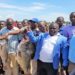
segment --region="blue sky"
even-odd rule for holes
[[[55,21],[58,16],[63,16],[67,22],[68,19],[69,21],[69,14],[74,11],[75,11],[75,0],[0,0],[0,18],[1,20],[5,20],[10,17],[14,18],[14,20],[22,20],[26,18],[26,19],[37,18],[40,20],[53,21]]]

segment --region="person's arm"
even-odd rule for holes
[[[28,27],[23,27],[20,29],[8,32],[9,35],[15,35],[21,33],[23,33],[27,28]]]
[[[41,36],[36,36],[38,37],[34,36],[34,33],[30,30],[32,29],[28,29],[30,28],[26,26],[27,27],[24,27],[20,29],[12,31],[9,32],[8,35],[15,35],[20,33],[24,33],[22,32],[26,31],[26,33],[28,36],[30,41],[33,42],[37,42],[37,41],[40,37]]]
[[[68,63],[68,52],[69,50],[68,49],[67,38],[64,38],[63,42],[62,45],[63,43],[62,53],[63,65],[62,63],[63,66],[63,70],[65,74],[66,69],[67,71]]]
[[[35,43],[39,40],[40,40],[43,34],[42,33],[38,36],[35,36],[33,32],[34,31],[28,31],[27,34],[29,38],[30,41],[34,43]]]
[[[8,32],[7,34],[1,35],[0,36],[0,40],[7,39],[8,35]]]
[[[65,70],[63,70],[63,75],[67,75]]]

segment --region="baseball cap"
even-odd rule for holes
[[[39,23],[40,21],[36,18],[33,18],[30,20],[36,23]]]

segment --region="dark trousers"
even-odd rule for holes
[[[64,69],[66,71],[66,75],[70,75],[68,73],[68,66],[67,66],[64,68],[62,64],[63,64],[62,52],[61,54],[60,52],[60,71],[61,75],[62,75]]]
[[[53,64],[51,63],[47,63],[41,62],[39,59],[37,62],[37,75],[57,75],[58,70],[54,70],[53,68]]]

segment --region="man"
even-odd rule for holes
[[[0,56],[2,60],[3,64],[3,69],[5,67],[6,57],[7,53],[6,48],[7,44],[6,46],[6,41],[4,40],[0,40]],[[0,21],[0,30],[5,27],[5,21]]]
[[[73,42],[74,38],[72,41],[72,38],[75,34],[75,12],[72,12],[70,15],[70,19],[71,23],[65,27],[64,27],[62,31],[63,35],[67,37],[68,38],[68,42],[69,52],[69,66],[68,70],[69,68],[69,74],[74,68],[75,70],[75,53],[74,55],[75,51],[74,44],[73,45],[74,41]]]
[[[6,27],[2,28],[0,32],[0,38],[1,40],[5,40],[7,45],[7,53],[8,53],[6,61],[6,70],[5,71],[6,75],[11,75],[13,72],[13,75],[18,75],[18,68],[16,60],[16,53],[18,42],[18,36],[16,35],[9,35],[8,37],[8,32],[15,31],[13,30],[18,30],[18,28],[14,27],[13,26],[14,21],[13,20],[12,18],[8,18],[6,21]]]
[[[5,28],[5,21],[0,21],[0,28],[1,30],[4,26]]]
[[[20,66],[21,69],[22,69],[25,75],[30,75],[30,59],[31,59],[31,56],[33,54],[34,49],[32,43],[29,41],[28,37],[26,35],[23,37],[23,39],[20,40],[19,44],[17,45],[16,53],[17,53],[17,56],[15,57],[16,58],[17,62]],[[11,36],[12,34],[14,36],[17,35],[17,36],[22,33],[24,32],[25,29],[26,29],[26,27],[23,27],[24,28],[18,29],[18,30],[11,31],[7,33],[7,36]],[[18,37],[18,41],[19,41],[19,37]],[[17,34],[18,34],[18,35]],[[17,38],[16,39],[17,39]]]
[[[38,27],[39,27],[39,30],[43,33],[47,32],[48,30],[48,23],[45,21],[41,21]]]
[[[64,26],[64,19],[61,15],[60,17],[57,17],[56,22],[57,24],[58,22],[59,27],[59,31],[62,35],[62,30]]]
[[[41,32],[40,31],[39,27],[37,26],[39,26],[39,22],[41,22],[36,18],[32,18],[32,19],[28,21],[30,27],[34,34],[34,36],[39,36]],[[33,43],[34,47],[34,52],[32,56],[31,65],[31,69],[32,75],[36,75],[37,63],[38,62],[34,61],[33,60],[35,53],[36,47],[36,43]]]
[[[64,25],[64,19],[61,15],[60,17],[57,17],[56,22],[57,24],[58,22],[59,28],[59,32],[62,36],[62,31],[65,26]],[[61,75],[63,75],[63,71],[62,64],[63,60],[62,59],[62,51],[61,49],[60,56],[60,63],[59,68],[60,66],[59,71],[60,71],[59,74],[61,73]],[[66,74],[68,74],[68,68],[66,68]]]
[[[63,27],[64,19],[61,15],[60,17],[57,17],[56,22],[57,23],[59,24],[59,28]]]
[[[34,51],[34,48],[32,43],[30,42],[28,37],[27,36],[27,35],[24,36],[26,37],[22,39],[18,46],[17,59],[17,61],[23,71],[25,75],[31,75],[30,68],[31,68],[30,65],[31,57]]]
[[[74,75],[75,73],[75,45],[74,47],[75,41],[75,35],[73,35],[70,41],[69,48],[69,57],[70,61],[69,66],[69,70],[70,72],[71,70],[70,75]]]
[[[40,32],[39,27],[39,23],[40,21],[36,18],[32,18],[32,19],[28,21],[32,31],[33,31],[35,36],[38,36]]]
[[[36,37],[34,35],[32,31],[27,32],[28,35],[31,42],[37,42],[35,56],[34,55],[34,60],[37,60],[37,75],[57,75],[58,67],[59,66],[60,52],[60,51],[62,47],[63,55],[63,65],[64,71],[65,73],[65,68],[68,64],[68,58],[67,51],[67,47],[66,43],[67,41],[66,37],[63,36],[58,33],[59,29],[59,27],[57,23],[51,23],[51,25],[49,27],[49,33],[45,33],[40,35]]]
[[[20,43],[23,38],[24,34],[23,36],[23,33],[21,33],[18,35],[19,43]],[[20,30],[23,26],[21,22],[17,22],[17,26]]]
[[[28,26],[28,20],[27,19],[23,19],[22,23],[23,27]]]

